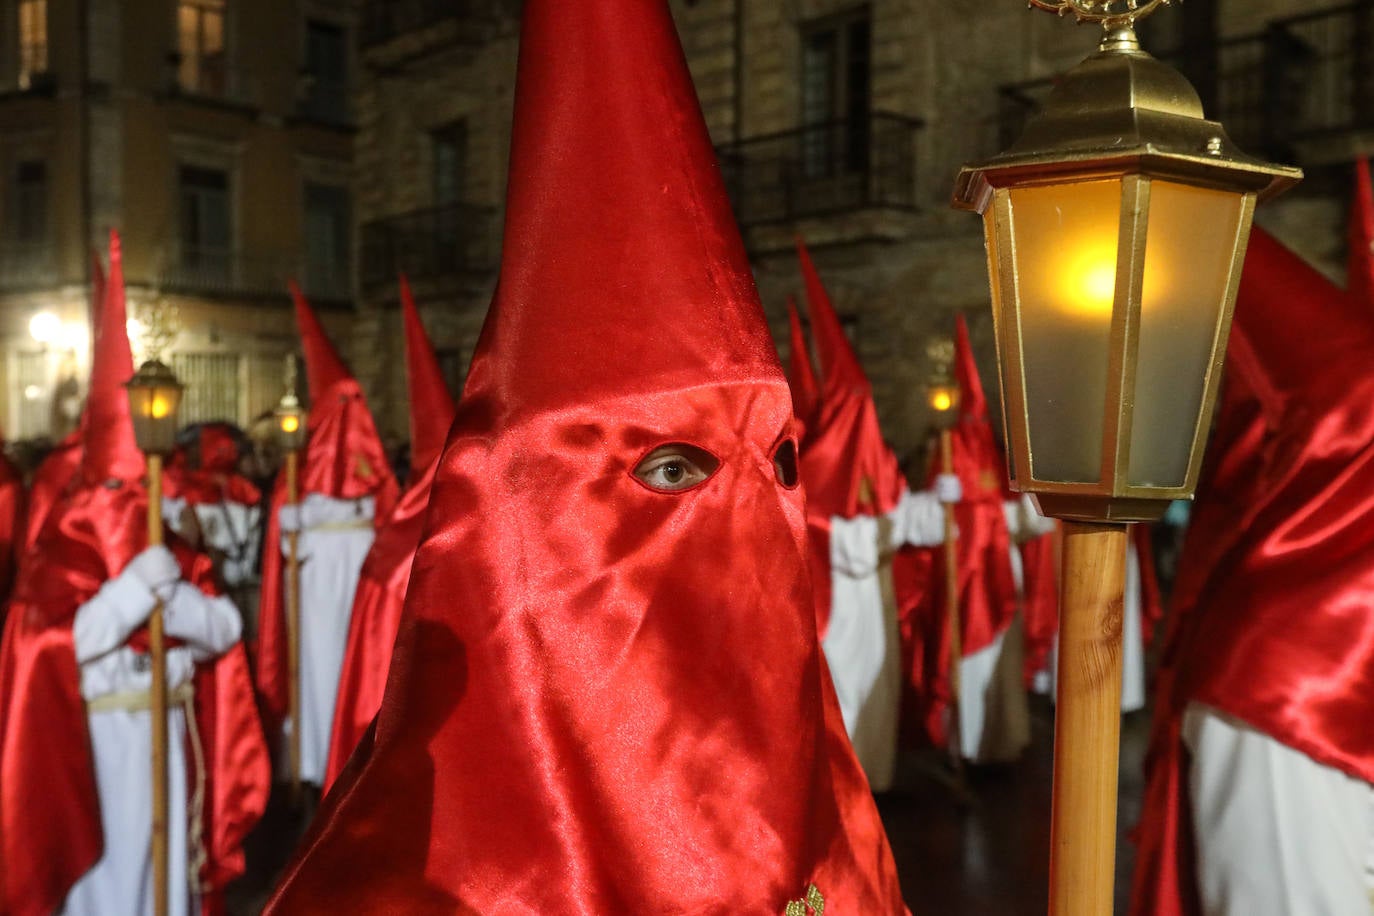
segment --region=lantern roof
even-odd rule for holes
[[[982,212],[986,208],[993,188],[1143,172],[1157,177],[1240,191],[1254,191],[1262,199],[1283,191],[1301,179],[1300,169],[1268,163],[1245,154],[1233,143],[1220,123],[1206,119],[1197,93],[1181,74],[1142,50],[1129,26],[1108,31],[1098,51],[1061,77],[1040,112],[1030,118],[1020,138],[1009,149],[989,159],[963,167],[956,180],[954,207]]]

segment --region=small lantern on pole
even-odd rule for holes
[[[148,492],[147,539],[150,547],[163,544],[162,509],[162,459],[174,449],[177,429],[177,412],[184,389],[169,367],[156,359],[143,363],[125,385],[137,445],[146,455]],[[157,916],[165,916],[169,908],[168,759],[168,719],[167,664],[162,602],[158,598],[148,619],[151,677],[150,700],[152,772],[152,849],[154,884],[154,911]]]
[[[957,529],[953,505],[946,503],[943,507],[943,538],[945,593],[945,621],[949,651],[950,702],[948,708],[948,746],[951,762],[956,778],[961,778],[963,770],[961,706],[960,701],[961,682],[962,636],[959,596],[957,544]],[[953,474],[952,429],[958,422],[962,391],[950,372],[955,356],[955,341],[941,337],[927,345],[927,354],[932,364],[932,374],[926,386],[926,400],[937,435],[939,451],[940,474]]]
[[[1031,5],[1103,25],[1100,50],[1064,76],[1016,144],[995,158],[963,168],[958,177],[953,205],[983,214],[1013,488],[1031,494],[1044,515],[1065,519],[1051,854],[1050,913],[1095,916],[1112,912],[1121,651],[1120,614],[1128,523],[1158,519],[1171,500],[1193,496],[1216,397],[1254,205],[1301,180],[1300,170],[1256,160],[1237,150],[1219,123],[1205,119],[1197,93],[1180,74],[1140,50],[1133,23],[1170,0],[1030,0]]]
[[[288,756],[289,777],[293,801],[300,799],[301,771],[300,606],[299,549],[299,531],[286,532],[287,548],[285,586],[286,624],[288,639],[288,679],[290,730]],[[295,506],[299,505],[299,456],[307,441],[307,414],[295,392],[297,372],[294,354],[288,354],[286,361],[286,391],[273,413],[278,444],[285,454],[286,503]]]

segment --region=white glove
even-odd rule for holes
[[[303,527],[301,506],[298,502],[294,504],[285,504],[280,507],[278,517],[280,530],[283,534],[300,532]]]
[[[125,569],[149,590],[161,596],[181,577],[180,567],[171,551],[164,546],[156,545],[147,548],[130,560]]]
[[[962,487],[959,477],[953,474],[938,474],[935,479],[934,490],[939,501],[945,504],[955,504],[961,502],[963,497]]]

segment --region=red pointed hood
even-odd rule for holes
[[[807,342],[794,299],[789,296],[788,307],[790,338],[789,360],[787,366],[787,376],[796,415],[803,424],[809,424],[819,402],[819,386],[812,364]]]
[[[110,234],[110,273],[105,288],[104,301],[95,330],[90,385],[85,409],[86,423],[82,464],[83,481],[93,485],[110,479],[136,480],[142,477],[145,469],[144,459],[135,441],[125,383],[132,377],[134,369],[126,325],[127,320],[120,240],[116,232]]]
[[[1347,290],[1368,308],[1374,309],[1374,189],[1372,185],[1368,160],[1361,157],[1355,164],[1355,187],[1349,223],[1347,274]]]
[[[325,334],[308,302],[294,282],[291,287],[305,358],[310,397],[308,424],[309,436],[301,478],[302,491],[319,493],[340,499],[353,499],[369,495],[378,496],[377,519],[381,520],[395,498],[396,484],[384,449],[360,387]]]
[[[438,360],[414,301],[408,279],[404,275],[400,279],[400,290],[406,346],[411,438],[411,464],[415,477],[437,459],[442,449],[455,408]]]
[[[812,333],[816,343],[820,362],[823,390],[828,391],[844,389],[868,393],[871,387],[833,306],[804,242],[799,236],[796,243],[811,320]]]
[[[780,913],[815,883],[833,912],[885,915],[904,911],[880,823],[841,728],[810,611],[802,493],[779,480],[772,454],[793,428],[792,406],[665,0],[526,0],[524,11],[501,278],[438,472],[377,724],[327,799],[314,832],[267,913],[305,912],[371,896],[405,912]],[[633,473],[647,455],[667,443],[687,443],[713,456],[715,470],[704,483],[676,493],[653,489]]]
[[[972,421],[988,422],[988,405],[972,348],[966,322],[963,315],[956,315],[955,351],[955,376],[960,389],[960,412],[962,417]]]

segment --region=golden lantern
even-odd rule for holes
[[[174,449],[177,429],[177,412],[184,388],[169,367],[157,360],[148,360],[142,364],[134,375],[125,385],[128,396],[136,441],[140,450],[147,454],[166,455]]]
[[[926,385],[926,400],[934,426],[939,430],[949,430],[957,423],[961,401],[961,392],[956,380],[951,376],[951,367],[954,357],[954,342],[947,338],[941,338],[930,343],[926,349],[933,366],[932,373]]]
[[[305,445],[307,438],[307,413],[295,392],[296,368],[294,355],[288,355],[286,366],[287,390],[279,402],[273,413],[277,441],[282,449],[289,453],[298,451]]]
[[[1078,520],[1137,521],[1157,519],[1171,501],[1194,493],[1211,417],[1254,205],[1301,180],[1300,169],[1260,162],[1236,149],[1219,123],[1204,118],[1198,95],[1181,75],[1141,50],[1132,23],[1162,1],[1033,0],[1034,5],[1104,23],[1100,50],[1064,76],[1013,147],[988,160],[960,170],[953,205],[983,214],[1013,486],[1033,494],[1043,514]]]

